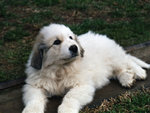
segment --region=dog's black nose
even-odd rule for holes
[[[78,51],[78,49],[76,45],[73,45],[69,47],[69,49],[72,53],[76,54]]]

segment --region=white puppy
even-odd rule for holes
[[[22,113],[44,113],[45,108],[47,100],[47,97],[50,97],[54,95],[65,95],[61,104],[58,109],[58,113],[78,113],[81,108],[88,103],[92,101],[95,89],[100,88],[109,83],[109,79],[113,77],[118,79],[122,86],[130,87],[136,79],[146,79],[146,72],[142,67],[146,68],[150,68],[150,65],[128,54],[117,44],[112,40],[103,35],[96,34],[91,32],[81,35],[77,37],[69,28],[63,25],[57,24],[49,24],[51,25],[42,28],[37,37],[36,41],[29,59],[27,64],[26,73],[27,75],[26,84],[23,89],[24,94],[23,98],[25,105],[25,107]]]

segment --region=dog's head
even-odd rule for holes
[[[72,62],[76,60],[77,58],[82,57],[83,57],[84,51],[79,42],[78,41],[77,36],[67,27],[63,25],[57,24],[50,24],[50,25],[43,28],[42,28],[37,37],[33,50],[31,61],[31,66],[35,68],[36,69],[41,69],[43,65],[45,67],[52,65],[58,65],[67,64]]]

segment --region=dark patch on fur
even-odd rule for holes
[[[38,45],[36,51],[34,51],[31,61],[31,66],[35,68],[36,69],[40,70],[42,66],[43,57],[44,51],[45,49],[46,51],[47,47],[45,44],[42,43]]]
[[[84,57],[84,50],[85,49],[81,48],[81,53],[80,51],[81,57]]]
[[[80,43],[77,38],[76,34],[75,36],[75,40],[78,44],[80,48],[80,53],[81,57],[84,57],[84,53],[85,51],[82,47]]]

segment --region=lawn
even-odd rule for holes
[[[102,105],[95,107],[97,108],[92,109],[87,107],[79,113],[149,113],[150,111],[150,91],[149,87],[148,89],[143,88],[145,89],[135,91],[131,93],[132,92],[127,92],[118,96],[114,98],[110,98],[109,100],[105,100],[100,104]]]
[[[61,23],[67,25],[78,35],[86,32],[89,30],[95,31],[95,32],[108,35],[111,38],[117,41],[121,46],[127,46],[144,42],[150,40],[150,15],[149,17],[150,9],[150,0],[115,0],[117,1],[109,0],[1,0],[0,3],[0,54],[0,82],[17,78],[23,76],[25,76],[24,71],[24,66],[30,53],[35,38],[38,32],[42,26],[47,25],[51,23]]]
[[[124,47],[140,43],[145,42],[150,40],[150,1],[148,0],[87,0],[0,0],[0,82],[15,79],[24,76],[25,63],[26,63],[34,42],[35,37],[42,26],[47,25],[51,23],[61,23],[66,25],[70,27],[72,31],[78,35],[87,32],[89,29],[98,33],[105,34],[117,42]],[[115,109],[114,107],[111,112],[115,113],[116,108],[118,109],[120,104],[117,104]],[[116,111],[117,112],[123,112],[121,111]]]

